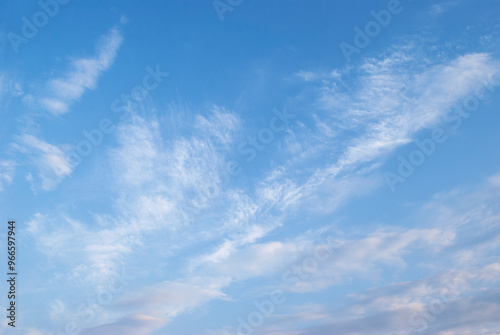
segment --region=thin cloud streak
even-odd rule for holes
[[[97,47],[97,51],[94,57],[74,59],[71,63],[71,70],[59,78],[51,79],[47,84],[49,96],[41,99],[41,104],[50,112],[55,115],[60,115],[69,112],[70,105],[81,98],[85,91],[95,89],[99,77],[107,70],[111,67],[117,55],[118,50],[123,41],[122,34],[118,28],[112,28],[109,33],[101,37]]]

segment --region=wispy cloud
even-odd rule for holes
[[[468,271],[452,271],[410,282],[394,284],[356,294],[349,297],[350,302],[344,307],[333,309],[323,306],[319,308],[308,308],[297,313],[295,306],[289,307],[290,313],[277,315],[259,330],[260,334],[270,335],[275,334],[324,335],[334,332],[341,335],[370,333],[375,334],[469,334],[481,328],[484,332],[495,329],[495,314],[499,312],[498,291],[490,287],[499,281],[492,282],[484,279],[498,274],[498,263]],[[477,314],[478,308],[483,312]],[[302,326],[308,324],[307,328]]]
[[[47,84],[49,93],[47,97],[41,99],[41,103],[47,110],[56,115],[63,114],[69,111],[69,107],[71,103],[80,98],[86,90],[91,90],[95,88],[98,79],[102,73],[110,68],[116,58],[117,52],[123,40],[120,30],[114,27],[110,32],[102,37],[97,46],[97,52],[94,57],[74,59],[71,63],[71,68],[66,74],[59,78],[51,79]]]
[[[119,334],[127,335],[144,334],[150,334],[154,331],[162,328],[166,324],[167,320],[163,318],[155,318],[147,315],[137,314],[133,314],[122,318],[112,323],[102,325],[86,329],[81,332],[82,335],[96,335]]]
[[[52,190],[53,188],[65,178],[69,176],[73,170],[73,168],[64,150],[57,146],[48,143],[32,135],[26,134],[15,138],[18,140],[13,143],[13,147],[20,152],[28,156],[32,164],[37,168],[39,176],[41,180],[41,187],[46,191]]]
[[[356,187],[356,183],[351,181],[352,178],[368,178],[375,172],[377,167],[390,153],[412,141],[415,135],[421,130],[441,123],[446,113],[469,94],[473,93],[478,84],[500,73],[500,62],[489,54],[477,53],[460,56],[446,63],[432,61],[420,56],[421,51],[416,45],[408,45],[383,56],[366,59],[359,68],[347,70],[358,74],[347,86],[345,76],[326,76],[318,74],[322,79],[307,97],[315,99],[315,112],[312,119],[314,127],[303,131],[295,130],[295,138],[287,144],[287,150],[295,153],[285,167],[288,175],[298,173],[296,167],[306,160],[317,162],[318,167],[301,188],[314,194],[323,184],[342,181]],[[329,207],[333,209],[326,193],[322,200]],[[319,160],[322,154],[333,156],[332,160]],[[379,181],[372,179],[370,184],[379,186]],[[345,196],[356,193],[355,189],[351,192],[344,192]],[[295,152],[297,147],[301,148],[300,153]],[[303,192],[305,198],[311,196]],[[333,199],[335,192],[330,192]]]
[[[12,183],[15,172],[15,168],[16,166],[15,162],[7,160],[2,160],[4,161],[0,161],[0,191],[3,191],[5,187],[11,184]]]
[[[162,282],[136,292],[131,293],[119,299],[113,307],[120,310],[129,311],[136,311],[136,306],[141,305],[145,314],[166,318],[170,320],[184,312],[193,310],[209,300],[216,299],[226,299],[226,296],[220,291],[221,283],[208,281],[204,282],[199,281],[198,283],[178,282]]]
[[[241,120],[233,113],[229,112],[224,109],[214,105],[210,115],[206,116],[196,115],[195,127],[199,132],[201,134],[207,134],[215,139],[215,141],[227,146],[231,143],[234,138],[235,133],[241,126]]]
[[[447,11],[453,7],[457,6],[460,2],[456,0],[453,1],[443,1],[443,2],[431,5],[429,11],[431,15],[437,16]]]
[[[208,233],[209,227],[203,222],[197,222],[198,210],[207,206],[202,204],[198,207],[186,206],[192,199],[192,195],[198,195],[199,189],[218,188],[221,181],[216,172],[222,169],[223,158],[215,149],[215,144],[211,142],[219,139],[222,133],[225,141],[230,141],[229,134],[233,133],[236,118],[232,114],[213,111],[212,117],[218,120],[230,119],[230,122],[215,122],[205,135],[169,139],[161,131],[157,120],[146,120],[135,116],[131,122],[122,124],[115,133],[118,139],[119,147],[109,151],[109,163],[111,167],[111,180],[119,195],[114,200],[114,204],[119,210],[115,217],[105,213],[94,215],[94,222],[82,223],[63,215],[57,215],[53,219],[40,213],[33,217],[29,225],[29,230],[42,252],[53,257],[67,258],[63,262],[70,268],[76,258],[82,262],[73,269],[66,269],[74,281],[97,284],[104,281],[109,274],[109,269],[117,265],[124,256],[132,252],[141,252],[137,248],[142,242],[143,238],[153,232],[158,233],[158,239],[166,232],[176,233],[170,238],[173,245],[192,244],[194,236],[190,236],[190,232],[200,229]],[[47,143],[31,135],[25,135],[18,138],[16,148],[29,156],[38,168],[45,189],[49,189],[72,172],[72,167],[61,148]],[[68,253],[59,256],[54,252],[58,248],[64,248]],[[206,176],[211,174],[215,177],[207,180]],[[161,238],[157,242],[165,243]],[[77,241],[72,239],[78,235]],[[219,229],[225,226],[221,223]]]
[[[473,188],[465,186],[434,195],[424,205],[413,204],[414,209],[404,221],[409,220],[408,225],[414,225],[413,221],[435,229],[411,229],[404,231],[377,231],[357,240],[339,240],[340,244],[332,250],[332,257],[304,279],[295,284],[292,291],[298,293],[324,289],[332,285],[342,285],[341,276],[373,278],[374,274],[380,274],[381,267],[389,265],[393,269],[405,265],[405,258],[412,258],[413,266],[431,268],[434,274],[412,281],[405,281],[347,296],[348,303],[339,308],[324,307],[297,312],[295,306],[286,307],[290,312],[274,315],[258,332],[262,334],[278,334],[323,335],[330,334],[332,330],[339,334],[367,333],[380,334],[468,334],[481,329],[485,333],[495,330],[498,325],[496,315],[500,309],[497,290],[500,267],[496,255],[499,249],[500,232],[497,224],[500,213],[498,207],[498,173],[486,179],[481,186]],[[424,259],[415,262],[416,254]],[[291,289],[285,285],[282,289]]]

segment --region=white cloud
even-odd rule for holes
[[[132,255],[140,259],[149,249],[140,247],[147,238],[147,245],[159,243],[163,246],[166,242],[165,233],[169,233],[169,245],[174,248],[199,241],[199,234],[206,234],[208,239],[211,233],[220,236],[226,230],[224,223],[219,223],[217,227],[210,227],[206,223],[195,218],[199,208],[186,207],[186,199],[192,191],[199,192],[198,188],[217,186],[220,181],[215,178],[207,181],[206,176],[210,174],[218,175],[223,159],[215,150],[212,142],[213,134],[225,134],[224,139],[230,141],[229,135],[236,120],[230,116],[231,122],[214,123],[206,136],[180,138],[170,141],[161,133],[158,121],[148,121],[135,116],[132,122],[122,124],[116,132],[120,148],[110,151],[109,162],[112,168],[111,181],[119,195],[113,202],[117,209],[117,215],[99,214],[94,215],[95,222],[81,223],[59,213],[55,215],[36,214],[28,224],[28,229],[38,246],[39,250],[59,262],[62,272],[74,282],[87,286],[102,286],[124,258]],[[62,150],[29,135],[21,137],[17,148],[33,157],[42,171],[52,172],[52,176],[64,177],[71,172],[71,166],[62,164],[65,162]],[[261,231],[253,227],[248,230],[257,234]],[[47,185],[49,176],[43,175]],[[63,254],[56,252],[63,249],[67,251]]]
[[[142,306],[141,310],[146,314],[158,317],[164,317],[171,319],[186,311],[192,310],[212,299],[226,299],[225,295],[220,291],[221,282],[210,282],[210,280],[203,280],[198,283],[178,282],[162,282],[150,287],[144,288],[119,299],[113,307],[120,310],[126,310],[135,311],[137,306]]]
[[[52,113],[57,115],[66,113],[69,110],[68,103],[65,102],[61,100],[54,98],[46,98],[41,100],[41,104],[47,109],[52,112]]]
[[[323,290],[336,284],[340,284],[349,276],[354,276],[368,278],[372,277],[384,267],[393,267],[397,268],[406,267],[405,256],[419,249],[426,248],[439,249],[450,244],[453,239],[453,234],[435,229],[414,229],[405,231],[375,231],[360,239],[346,240],[341,240],[340,245],[330,249],[331,255],[326,260],[319,262],[318,269],[307,276],[306,280],[296,280],[302,278],[292,271],[284,277],[289,278],[280,285],[282,289],[300,293]]]
[[[73,60],[71,65],[72,69],[60,78],[53,79],[48,82],[48,88],[50,93],[49,97],[43,98],[40,102],[47,110],[56,115],[62,114],[68,112],[70,104],[81,97],[85,91],[95,89],[97,81],[102,73],[110,68],[116,58],[117,52],[123,40],[121,33],[117,28],[113,28],[109,33],[101,38],[97,46],[97,52],[96,56],[88,58],[81,58]]]
[[[207,134],[215,139],[215,141],[220,143],[227,147],[231,142],[234,137],[235,133],[240,127],[240,120],[236,115],[216,106],[213,106],[210,115],[206,116],[197,115],[195,119],[195,123],[194,127],[202,134]]]
[[[353,98],[362,102],[351,101],[350,109],[341,121],[346,122],[355,113],[362,118],[367,134],[355,140],[340,162],[346,165],[373,159],[388,151],[408,142],[415,133],[425,127],[429,127],[439,122],[441,117],[456,103],[473,92],[479,82],[490,78],[492,74],[500,72],[500,64],[486,54],[469,54],[458,58],[445,65],[436,65],[427,70],[416,74],[401,72],[408,63],[415,61],[399,55],[381,60],[370,60],[364,65],[367,75],[359,92]],[[324,95],[330,99],[335,99],[335,95]]]
[[[99,335],[118,334],[127,335],[146,334],[150,334],[154,331],[162,328],[166,324],[167,320],[163,318],[156,318],[141,314],[132,314],[124,317],[114,322],[82,330],[81,335]]]
[[[500,267],[496,258],[500,234],[498,230],[498,174],[487,178],[485,183],[476,189],[459,188],[435,195],[429,203],[419,206],[420,215],[410,210],[407,225],[425,225],[420,229],[410,229],[406,230],[389,228],[378,230],[358,239],[339,239],[334,247],[330,247],[331,257],[319,263],[315,272],[301,271],[308,277],[302,280],[292,271],[286,274],[287,283],[277,286],[282,290],[303,293],[314,291],[322,291],[326,288],[344,283],[343,277],[372,279],[380,273],[382,268],[396,269],[407,266],[405,259],[411,257],[413,266],[437,269],[441,274],[413,282],[405,282],[351,296],[355,301],[347,306],[336,310],[272,316],[258,332],[264,334],[292,334],[300,324],[303,329],[296,334],[329,334],[333,328],[340,334],[368,333],[381,334],[416,334],[416,323],[423,324],[425,310],[435,299],[452,295],[448,283],[459,291],[460,297],[446,303],[446,312],[434,317],[423,334],[436,334],[438,329],[443,334],[468,334],[475,329],[494,330],[496,326],[489,327],[500,307],[495,300],[498,293],[495,288],[498,282]],[[290,264],[299,265],[313,254],[310,250],[312,240],[305,244],[300,239],[286,243],[272,242],[235,248],[219,259],[207,259],[205,273],[212,275],[218,271],[220,276],[245,279],[251,278],[253,274],[270,278],[282,272],[285,264],[291,269]],[[456,261],[456,255],[464,251],[474,252],[468,262]],[[316,324],[308,328],[303,328],[306,320],[317,320]],[[417,255],[426,259],[419,264],[414,259]],[[479,308],[484,308],[488,311],[483,314],[475,312]],[[262,258],[260,250],[270,250]],[[246,266],[254,270],[245,272]],[[433,262],[439,263],[439,267],[434,267]]]
[[[15,83],[12,84],[12,89],[11,87],[12,95],[15,97],[20,97],[24,95],[24,92],[22,87],[20,83],[15,82]]]
[[[430,6],[430,11],[429,9],[430,14],[434,16],[438,16],[447,11],[453,7],[457,6],[459,2],[455,0],[456,1],[446,1],[439,3],[434,4]]]
[[[500,218],[500,212],[497,205],[499,198],[499,186],[497,182],[498,174],[494,174],[486,179],[481,185],[473,187],[462,186],[448,191],[444,191],[435,195],[422,206],[422,211],[417,217],[428,225],[454,232],[457,237],[453,246],[449,251],[451,260],[457,267],[472,266],[481,266],[496,259],[495,255],[500,247],[500,230],[497,223]]]
[[[83,330],[82,334],[148,334],[161,328],[180,314],[194,312],[209,301],[215,299],[228,299],[220,290],[221,283],[199,280],[199,283],[177,282],[161,282],[148,287],[144,287],[131,291],[126,292],[106,308],[106,312],[99,317],[98,324]]]
[[[72,173],[73,167],[64,151],[60,147],[48,143],[32,135],[26,134],[15,138],[18,140],[13,145],[18,151],[28,156],[38,171],[38,175],[41,180],[41,187],[46,191],[52,190],[58,184]]]
[[[305,81],[329,80],[332,79],[340,79],[341,77],[341,73],[337,70],[332,71],[328,73],[324,72],[304,71],[303,70],[298,72],[295,75]]]
[[[304,161],[317,162],[319,167],[308,178],[307,182],[299,186],[308,205],[313,201],[308,198],[326,183],[335,183],[349,187],[340,196],[333,192],[331,202],[327,193],[322,199],[326,210],[334,211],[338,206],[330,206],[332,202],[343,202],[359,192],[355,189],[360,185],[352,179],[361,180],[365,178],[374,186],[380,185],[380,180],[375,180],[370,176],[381,162],[393,151],[410,142],[418,131],[439,124],[452,107],[474,92],[478,85],[500,73],[500,62],[488,54],[480,53],[463,55],[444,64],[432,64],[430,60],[422,56],[417,46],[398,47],[397,50],[382,57],[365,59],[359,69],[350,69],[358,74],[348,87],[341,76],[336,76],[322,82],[316,89],[318,110],[313,115],[315,129],[305,129],[296,127],[294,140],[288,143],[289,151],[294,153],[293,158],[284,166],[288,174],[294,174]],[[322,154],[335,157],[322,164],[318,159]],[[296,152],[296,143],[300,143],[301,152]]]
[[[281,282],[275,286],[282,290],[301,293],[323,290],[334,285],[342,284],[347,276],[353,276],[367,278],[372,277],[374,272],[379,272],[385,267],[392,267],[397,268],[406,267],[405,256],[419,250],[426,250],[436,252],[453,243],[454,239],[454,233],[432,229],[415,229],[398,231],[388,230],[375,231],[357,239],[346,239],[339,238],[331,245],[317,242],[322,239],[315,233],[307,237],[300,236],[287,242],[274,241],[265,243],[239,244],[234,240],[226,240],[216,251],[194,259],[190,267],[190,273],[193,277],[202,272],[205,276],[216,278],[223,278],[235,282],[259,277],[278,278]],[[294,268],[304,268],[304,262],[312,257],[316,261],[317,269],[312,271],[301,269],[307,279],[302,278]],[[329,256],[324,257],[326,249]],[[316,251],[323,256],[316,256]]]
[[[0,191],[3,191],[6,186],[11,184],[12,183],[15,172],[16,163],[12,161],[6,160],[2,160],[4,161],[0,161]]]
[[[284,267],[292,261],[298,258],[301,248],[293,243],[285,243],[276,241],[267,243],[255,243],[238,249],[227,240],[214,254],[207,255],[197,262],[197,267],[192,269],[193,273],[203,273],[209,276],[228,278],[237,281],[263,276],[269,276],[274,274],[279,271],[283,271]]]
[[[258,330],[260,334],[268,335],[293,333],[300,328],[296,334],[305,335],[330,335],[333,329],[338,335],[367,334],[391,334],[395,335],[424,334],[471,334],[479,329],[488,330],[497,329],[498,320],[495,316],[500,310],[497,290],[487,286],[498,282],[497,276],[494,283],[489,283],[483,278],[495,276],[498,270],[492,273],[491,268],[499,265],[495,263],[485,267],[456,271],[451,271],[410,282],[402,282],[370,290],[349,296],[349,302],[342,307],[333,309],[326,306],[293,306],[285,307],[289,312],[277,314]]]

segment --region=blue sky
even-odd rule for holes
[[[0,235],[5,250],[8,219],[17,221],[18,296],[16,330],[2,322],[0,333],[36,335],[87,334],[214,335],[251,334],[275,335],[378,334],[499,334],[500,162],[498,125],[500,121],[500,4],[495,0],[273,1],[225,0],[207,1],[42,1],[1,2],[0,19],[0,196],[3,225]],[[3,294],[2,307],[10,303]]]

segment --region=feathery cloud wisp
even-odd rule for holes
[[[95,88],[98,78],[102,73],[110,68],[116,58],[117,52],[123,40],[121,33],[117,28],[113,28],[107,35],[103,36],[97,46],[97,53],[94,57],[86,58],[81,58],[73,60],[71,65],[72,69],[60,78],[53,79],[48,82],[49,96],[41,99],[41,103],[47,110],[56,115],[63,114],[68,112],[70,104],[81,97],[86,90],[90,90]]]

